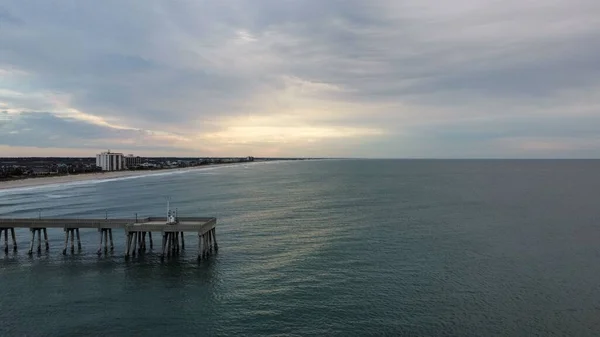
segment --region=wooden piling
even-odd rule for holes
[[[176,247],[176,242],[177,234],[176,232],[172,232],[170,233],[171,241],[171,252],[172,256],[175,256],[177,248]]]
[[[43,228],[44,239],[45,243],[45,250],[48,251],[49,251],[49,246],[47,230],[46,228]]]
[[[207,253],[207,257],[211,256],[210,255],[210,234],[211,233],[207,232],[206,236],[207,250],[206,248]]]
[[[35,236],[35,230],[32,228],[30,229],[31,233],[31,239],[30,248],[28,254],[32,255],[33,251]]]
[[[41,233],[42,235],[41,229],[37,229],[38,242],[37,249],[38,254],[41,253],[41,246],[42,248],[41,239]]]
[[[147,233],[145,232],[143,232],[142,235],[142,246],[141,248],[144,253],[146,250],[146,237]]]
[[[108,231],[107,229],[103,229],[104,241],[104,252],[106,253],[108,250]]]
[[[203,259],[205,258],[204,253],[204,235],[200,234],[199,235],[199,253],[198,253],[202,260]]]
[[[154,249],[153,248],[153,244],[152,233],[151,230],[149,233],[148,231],[149,240],[150,250]]]
[[[172,245],[171,242],[172,238],[172,234],[171,232],[167,232],[166,234],[166,238],[167,246],[166,248],[167,256],[171,256],[171,249]]]
[[[76,228],[75,231],[76,231],[77,243],[78,250],[79,252],[82,248],[80,236],[80,232],[79,228]]]
[[[0,239],[2,238],[2,234],[4,231],[5,238],[4,245],[4,249],[5,253],[8,253],[8,228],[0,228]]]
[[[103,238],[103,234],[104,234],[102,229],[98,229],[100,235],[100,239],[99,246],[97,253],[99,255],[101,255],[102,251]]]
[[[213,235],[214,245],[215,252],[218,251],[218,246],[216,238],[216,228],[214,228],[211,230]]]
[[[110,247],[111,253],[114,249],[113,238],[112,233],[112,229],[108,229],[108,231],[110,242]]]
[[[179,254],[179,234],[178,232],[174,232],[173,234],[174,246],[174,254],[175,256]]]
[[[165,257],[167,241],[167,233],[163,232],[162,239],[162,255],[160,255],[164,258]]]
[[[70,240],[71,242],[70,247],[71,253],[74,253],[75,249],[75,231],[74,229],[70,229]]]
[[[10,228],[12,238],[13,246],[13,251],[15,252],[17,251],[17,247],[15,231],[14,228]]]
[[[69,232],[67,228],[64,229],[65,233],[65,240],[63,252],[63,255],[66,255],[68,244],[68,242]]]
[[[174,240],[174,254],[177,255],[179,254],[180,247],[179,246],[179,234],[178,232],[174,232],[173,234]]]
[[[185,232],[181,232],[181,249],[184,250],[185,248],[184,233]]]
[[[131,237],[131,232],[127,232],[126,241],[126,249],[125,256],[128,257],[129,257],[130,253]]]
[[[133,237],[134,235],[133,241],[133,245],[132,256],[134,257],[136,256],[137,244],[138,239],[139,235],[137,234],[140,232],[133,232]]]
[[[204,236],[205,237],[204,241],[205,243],[205,247],[204,252],[205,250],[205,256],[207,257],[209,256],[210,244],[209,238],[209,234],[207,231]]]

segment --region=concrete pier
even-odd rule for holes
[[[14,228],[30,228],[31,238],[29,253],[33,255],[36,235],[37,237],[37,252],[42,253],[42,234],[44,237],[45,251],[50,250],[47,229],[59,229],[64,231],[65,235],[64,247],[62,253],[66,255],[70,243],[70,252],[75,253],[75,235],[77,242],[77,250],[81,251],[80,229],[95,229],[99,234],[98,254],[106,253],[114,251],[113,234],[113,229],[122,229],[125,233],[125,258],[133,257],[153,250],[152,232],[160,232],[162,239],[161,257],[178,256],[185,248],[184,233],[194,233],[198,238],[198,260],[206,259],[211,253],[218,250],[216,239],[216,217],[178,217],[175,222],[168,222],[166,217],[150,217],[141,219],[72,219],[45,218],[26,219],[0,219],[0,242],[4,233],[4,252],[8,253],[9,231],[12,239],[13,250],[17,251],[16,238]]]

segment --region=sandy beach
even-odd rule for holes
[[[233,165],[247,164],[249,163],[232,163],[230,164],[224,164],[179,168],[155,170],[129,171],[117,171],[93,173],[50,177],[28,178],[24,179],[0,182],[0,190],[33,187],[68,183],[93,180],[107,180],[126,177],[145,176],[158,175],[172,172],[183,171],[189,171]]]

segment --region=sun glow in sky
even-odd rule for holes
[[[594,0],[540,0],[524,1],[461,0],[452,2],[387,0],[361,1],[290,0],[124,1],[113,0],[98,2],[0,2],[0,156],[90,156],[107,148],[140,155],[205,156],[283,156],[484,158],[488,157],[544,158],[549,157],[599,157],[600,149],[600,2]]]

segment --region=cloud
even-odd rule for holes
[[[12,146],[50,146],[67,150],[88,143],[90,149],[125,146],[132,151],[171,150],[175,153],[238,155],[255,154],[402,157],[556,156],[573,154],[600,156],[592,125],[599,115],[599,72],[600,4],[595,0],[471,1],[400,1],[234,0],[190,2],[129,1],[108,0],[101,4],[74,2],[57,7],[49,3],[13,2],[0,7],[0,110],[20,121],[1,124],[0,144]],[[41,138],[27,138],[21,129],[35,129]],[[52,135],[70,142],[42,143]],[[554,146],[531,146],[536,138]]]

